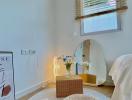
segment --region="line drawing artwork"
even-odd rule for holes
[[[13,61],[13,54],[11,53],[4,53],[6,52],[2,53],[0,51],[0,100],[15,100],[15,93],[14,89],[15,91],[14,84],[14,76]]]

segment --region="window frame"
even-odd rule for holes
[[[84,18],[85,19],[80,19],[80,35],[82,36],[89,35],[100,34],[105,33],[116,32],[121,30],[121,18],[119,14],[117,12],[117,29],[115,29],[105,30],[92,32],[84,33],[84,21],[82,21],[86,19]],[[81,8],[81,13],[83,13],[83,8]],[[97,16],[96,15],[96,17],[97,17]]]

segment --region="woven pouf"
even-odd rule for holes
[[[74,94],[72,95],[67,97],[63,100],[97,100],[95,98],[91,96],[87,96],[82,94]]]

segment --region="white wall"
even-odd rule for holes
[[[48,80],[47,77],[53,78],[52,74],[52,58],[54,54],[59,55],[65,54],[70,56],[74,52],[77,46],[84,40],[89,38],[94,39],[100,43],[104,51],[106,60],[107,61],[108,69],[110,68],[112,63],[115,59],[117,57],[123,54],[132,53],[132,47],[130,43],[132,42],[132,33],[131,35],[132,27],[131,19],[132,17],[132,11],[131,13],[132,5],[131,7],[132,1],[128,0],[129,9],[126,13],[122,14],[122,24],[123,30],[119,32],[105,34],[95,35],[84,36],[80,36],[80,29],[79,22],[74,21],[75,15],[75,4],[74,0],[6,0],[2,1],[0,1],[0,51],[14,51],[14,61],[15,75],[15,79],[16,93],[18,93],[44,81]],[[36,50],[36,55],[21,55],[21,49],[29,49]]]
[[[118,32],[109,33],[96,35],[80,36],[80,27],[79,22],[78,22],[74,20],[75,16],[75,0],[56,0],[56,13],[57,11],[56,18],[56,31],[58,35],[57,43],[58,45],[57,53],[58,55],[67,54],[73,54],[73,53],[78,45],[84,40],[87,39],[94,39],[101,44],[102,48],[103,48],[108,67],[108,71],[110,69],[113,62],[118,56],[125,54],[132,53],[132,45],[131,47],[132,39],[132,20],[131,22],[132,14],[131,10],[132,8],[132,1],[130,0],[128,0],[128,5],[129,9],[125,13],[121,14],[121,16],[122,30]]]
[[[27,89],[29,89],[33,86],[42,82],[46,80],[46,75],[48,66],[48,61],[53,55],[54,47],[53,42],[54,44],[54,20],[53,16],[54,14],[53,10],[54,8],[52,7],[54,3],[53,0],[0,0],[0,51],[13,51],[14,53],[14,61],[15,77],[15,81],[16,93],[20,95],[20,93]],[[21,55],[21,49],[27,49],[36,50],[36,54],[32,55]]]

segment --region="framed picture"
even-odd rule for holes
[[[2,53],[0,50],[0,100],[15,100],[15,90],[14,79],[14,75],[13,60],[13,52],[6,52],[2,51]]]

